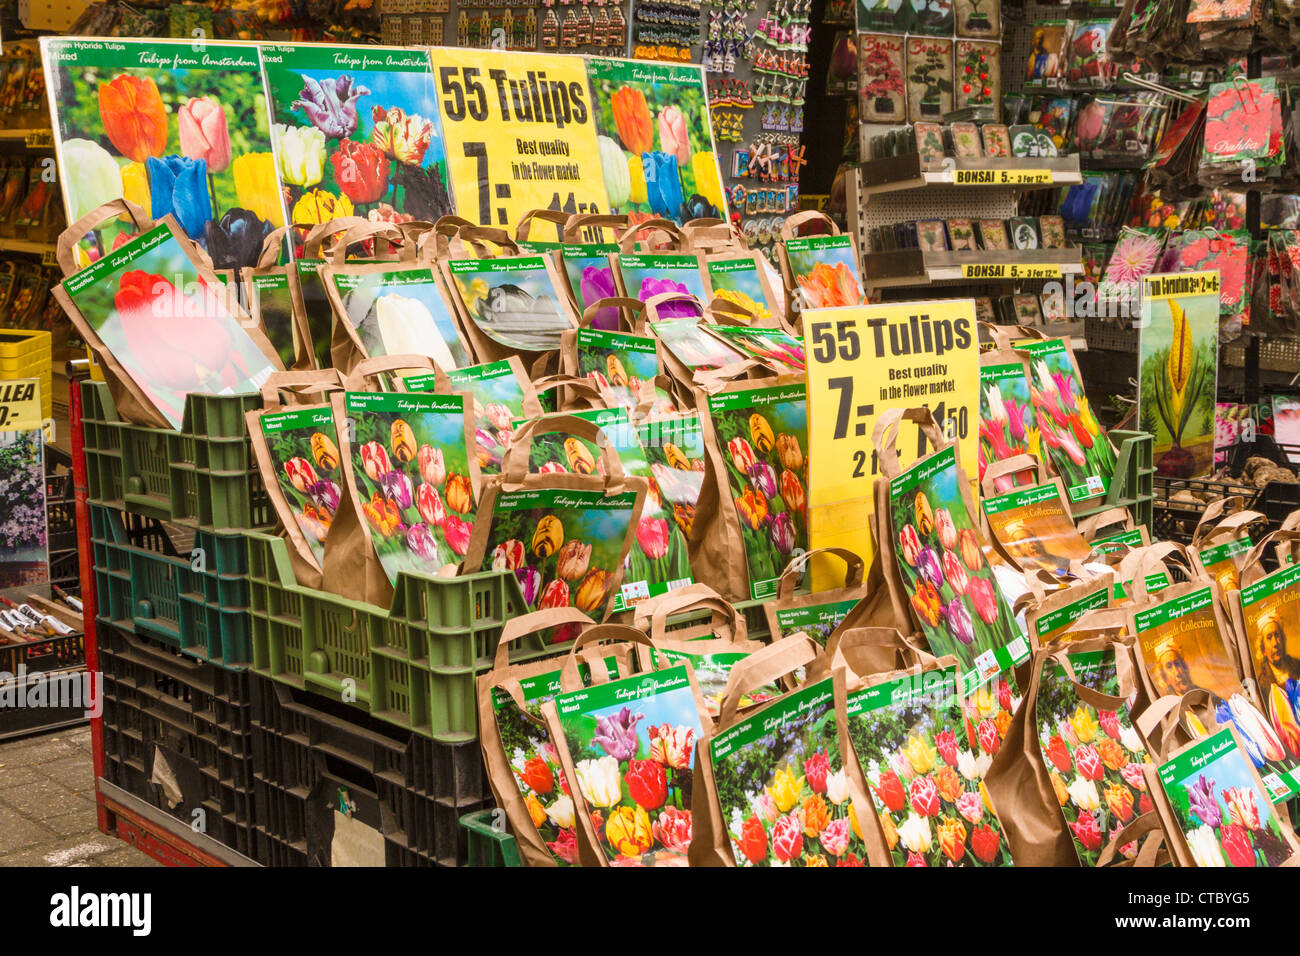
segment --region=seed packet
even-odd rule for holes
[[[795,297],[801,308],[822,308],[864,304],[866,300],[851,237],[846,235],[788,239],[784,241],[785,254],[788,260],[790,273],[787,289],[796,290]]]
[[[954,29],[953,8],[951,2],[933,6],[923,0],[903,0],[904,6],[911,5],[912,19],[907,29],[909,33],[936,36],[952,36]]]
[[[712,323],[704,323],[700,327],[745,355],[761,362],[778,374],[802,374],[806,372],[806,360],[803,342],[781,329],[776,329]]]
[[[1030,293],[1012,295],[1012,304],[1015,320],[1015,324],[1024,326],[1029,325],[1039,326],[1043,324],[1043,318],[1040,308],[1038,296]]]
[[[916,222],[918,241],[918,246],[922,252],[935,252],[948,251],[949,247],[944,220],[926,220]]]
[[[1052,215],[1038,217],[1038,227],[1041,240],[1041,247],[1047,249],[1058,249],[1065,248],[1066,241],[1063,217]]]
[[[624,296],[645,302],[655,295],[667,293],[687,293],[706,303],[709,298],[701,276],[699,258],[692,254],[651,255],[623,253],[610,258],[617,266],[617,273]]]
[[[577,374],[593,380],[607,404],[629,410],[636,409],[642,400],[642,383],[652,382],[659,373],[659,364],[656,344],[653,338],[580,327],[575,333],[575,352],[577,360]]]
[[[974,227],[970,219],[954,219],[946,221],[946,226],[949,248],[955,252],[977,251],[976,235]]]
[[[860,115],[865,122],[888,123],[900,123],[906,120],[906,87],[904,77],[904,37],[865,33],[858,36],[858,91]]]
[[[1049,20],[1035,24],[1032,35],[1030,54],[1027,60],[1026,69],[1027,85],[1046,85],[1048,80],[1055,81],[1061,74],[1065,49],[1067,20]]]
[[[955,157],[976,158],[981,157],[980,140],[977,126],[970,122],[956,122],[950,126]]]
[[[1060,482],[1056,481],[1027,488],[1018,488],[983,500],[983,510],[994,539],[1003,553],[1024,573],[1031,575],[1042,569],[1058,578],[1072,574],[1072,567],[1087,558],[1092,549],[1078,532],[1072,519]]]
[[[915,23],[915,17],[910,3],[905,0],[876,0],[869,2],[858,0],[856,7],[856,26],[859,31],[883,30],[899,34],[905,33]]]
[[[913,124],[914,138],[922,170],[932,170],[941,168],[945,154],[943,128],[938,122],[917,122]]]
[[[937,37],[909,36],[907,40],[907,89],[908,117],[914,123],[925,121],[938,123],[944,114],[953,109],[953,66],[952,61],[953,39]]]
[[[688,369],[718,369],[744,361],[744,356],[721,341],[709,335],[701,327],[698,319],[687,318],[662,321],[651,321],[647,323],[662,345]]]
[[[1237,82],[1210,84],[1202,152],[1200,162],[1205,167],[1231,164],[1251,160],[1257,169],[1278,164],[1281,160],[1281,102],[1278,96],[1276,79],[1271,76]]]
[[[18,109],[22,101],[27,75],[31,67],[31,58],[25,55],[9,58],[9,67],[0,86],[0,110],[7,113],[12,113]]]
[[[985,250],[996,251],[1006,250],[1010,248],[1005,222],[1001,220],[978,220],[978,227],[981,247]]]
[[[1107,53],[1107,40],[1115,21],[1111,19],[1083,20],[1075,24],[1070,32],[1064,72],[1066,83],[1072,87],[1104,86],[1113,78],[1114,67]]]
[[[1023,361],[1001,361],[1002,353],[984,358],[980,365],[979,479],[983,481],[985,469],[989,464],[1029,453],[1029,440],[1035,429],[1034,411],[1026,367]],[[1013,473],[999,477],[993,491],[1001,493],[1032,480],[1027,475]]]
[[[1298,851],[1294,835],[1278,818],[1258,774],[1254,771],[1237,735],[1227,728],[1191,743],[1158,767],[1159,782],[1186,852],[1182,854],[1186,866],[1274,867],[1293,861]]]
[[[973,106],[986,106],[995,110],[1001,98],[1001,72],[1000,68],[1001,44],[995,40],[988,41],[958,39],[955,45],[955,57],[954,100],[957,109]]]
[[[619,296],[611,263],[609,257],[620,252],[617,244],[607,243],[573,244],[564,242],[561,246],[564,269],[575,301],[580,309],[584,310],[599,299]],[[612,309],[607,316],[598,315],[592,326],[597,328],[611,328],[617,321],[617,313]]]
[[[1005,125],[997,124],[985,124],[980,128],[984,155],[991,158],[1003,158],[1011,155],[1011,144],[1008,129]]]
[[[317,405],[276,412],[257,413],[261,435],[269,454],[269,463],[274,473],[276,491],[290,512],[318,567],[323,564],[324,544],[341,500],[343,479],[333,411],[331,405]]]
[[[578,324],[568,309],[569,298],[562,294],[561,278],[553,261],[544,257],[450,260],[446,265],[451,287],[463,311],[465,327],[476,355],[481,358],[500,358],[502,349],[529,352],[541,352],[559,348],[562,331]]]
[[[744,308],[758,320],[766,322],[774,317],[773,309],[775,298],[768,285],[763,268],[752,255],[736,258],[726,257],[708,260],[706,265],[709,284],[714,297]]]
[[[43,167],[38,163],[32,166],[29,172],[26,196],[15,211],[14,224],[18,226],[31,227],[41,226],[45,220],[46,210],[53,192],[52,184],[45,179]]]
[[[1040,248],[1040,240],[1037,221],[1032,217],[1014,217],[1009,222],[1009,231],[1012,244],[1016,250],[1031,250]]]
[[[995,323],[996,318],[991,297],[984,296],[974,298],[977,323]]]
[[[988,38],[997,38],[1001,36],[1002,29],[1000,15],[1001,0],[955,0],[955,24],[956,32],[959,37]]]
[[[1065,323],[1068,318],[1063,290],[1058,289],[1051,292],[1039,294],[1038,298],[1043,324],[1049,325]]]
[[[1056,155],[1056,150],[1049,135],[1037,127],[1030,125],[1018,125],[1009,127],[1009,133],[1011,140],[1011,155],[1017,157],[1048,157]]]

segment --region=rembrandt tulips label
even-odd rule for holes
[[[667,649],[651,649],[650,658],[654,667],[664,666],[664,662],[673,663],[690,662],[699,688],[706,701],[710,716],[716,719],[719,714],[732,667],[749,654],[741,652],[726,653],[692,654]],[[773,683],[742,696],[739,707],[743,709],[767,702],[781,695],[781,688]]]
[[[1001,677],[966,698],[964,714],[956,692],[957,670],[944,668],[879,684],[848,694],[846,708],[849,738],[857,761],[868,786],[895,866],[1011,866],[1010,852],[982,781],[1006,734],[1018,703],[1011,680]]]
[[[1113,448],[1091,409],[1065,343],[1060,338],[1040,341],[1021,341],[1015,347],[1031,354],[1032,389],[1031,393],[1040,444],[1046,446],[1046,452],[1072,503],[1107,494],[1116,463]]]
[[[761,600],[775,596],[780,575],[792,556],[807,550],[806,484],[808,475],[806,388],[800,385],[730,391],[708,397],[708,405],[719,448],[726,467],[727,488],[739,518],[749,576],[751,600]]]
[[[773,317],[773,303],[768,300],[767,291],[760,274],[758,262],[751,256],[741,258],[708,261],[707,266],[709,280],[713,296],[748,310],[758,319],[767,320]]]
[[[1001,365],[981,365],[980,372],[978,475],[981,483],[988,464],[1022,454],[1041,455],[1040,434],[1036,426],[1030,388],[1023,363]],[[1032,483],[1035,477],[1032,472],[1023,475],[1011,474],[996,479],[996,490],[1001,493],[1009,492],[1013,487]]]
[[[528,714],[522,712],[511,696],[500,688],[492,689],[492,703],[501,743],[531,820],[558,865],[574,865],[578,862],[575,808],[570,782],[565,779],[555,747],[539,724],[541,705],[560,692],[560,670],[532,677],[521,678],[519,684]],[[611,679],[618,679],[617,661],[613,656],[604,659]],[[579,664],[579,670],[585,681],[588,671],[587,664]]]
[[[1283,825],[1273,812],[1271,800],[1258,788],[1248,760],[1226,729],[1195,743],[1159,768],[1160,781],[1173,808],[1175,818],[1198,867],[1255,867],[1278,866],[1292,856],[1292,846],[1284,836]]]
[[[496,497],[481,570],[510,570],[515,574],[528,610],[573,606],[596,619],[602,618],[616,591],[614,583],[623,558],[622,548],[637,500],[635,491],[606,497],[599,492],[557,489],[502,492]]]
[[[822,236],[785,240],[785,248],[796,286],[795,300],[801,308],[825,308],[865,304],[866,300],[854,252],[853,239],[846,235],[834,236]]]
[[[651,338],[598,330],[593,328],[580,328],[576,334],[578,374],[592,380],[609,406],[633,411],[641,403],[643,383],[653,380],[658,373],[659,367],[655,341]],[[672,411],[672,399],[666,392],[659,390],[660,396],[658,412]]]
[[[356,333],[369,356],[411,354],[430,356],[443,370],[469,365],[471,358],[458,333],[449,303],[430,269],[401,269],[357,272],[339,271],[327,266],[325,280],[332,284],[347,321]]]
[[[586,62],[593,102],[599,159],[605,186],[608,213],[647,214],[680,223],[702,217],[727,218],[727,208],[712,138],[703,73],[698,65],[667,65],[628,60],[588,58]]]
[[[709,752],[715,784],[735,861],[738,866],[865,866],[866,854],[841,756],[835,717],[832,682],[829,678],[788,693],[781,700],[709,739]]]
[[[434,395],[403,393],[346,393],[346,410],[352,426],[352,473],[354,491],[376,552],[391,582],[395,583],[400,570],[432,575],[457,566],[467,552],[476,510],[467,458],[464,399],[462,395]]]
[[[269,451],[277,485],[318,565],[322,562],[325,540],[341,500],[343,476],[332,409],[327,406],[267,414],[260,416],[261,429]]]
[[[616,257],[623,286],[628,296],[645,302],[657,294],[678,293],[690,294],[702,303],[708,301],[701,275],[699,261],[695,255],[646,255],[625,253]]]
[[[1208,586],[1135,612],[1135,622],[1142,663],[1158,695],[1181,695],[1197,686],[1225,700],[1242,690],[1215,613],[1213,592]]]
[[[702,327],[745,355],[763,363],[779,374],[802,374],[806,372],[806,359],[803,343],[782,330],[755,327],[708,324]]]
[[[180,429],[187,393],[228,394],[255,392],[275,369],[227,307],[201,277],[175,234],[163,223],[65,280],[62,287],[111,353],[175,429]]]
[[[1300,717],[1300,658],[1290,653],[1290,638],[1300,633],[1300,565],[1290,565],[1273,572],[1241,590],[1240,597],[1243,624],[1260,700],[1277,739],[1267,742],[1275,756],[1277,743],[1286,754],[1283,761],[1269,760],[1269,768],[1259,768],[1263,781],[1276,802],[1300,791]],[[1264,747],[1250,757],[1267,756]],[[1257,730],[1257,735],[1263,743],[1266,737]],[[1247,740],[1248,753],[1252,744]]]
[[[449,263],[454,289],[470,318],[485,335],[508,348],[526,351],[543,351],[559,347],[561,333],[573,325],[567,313],[559,307],[560,294],[553,284],[552,276],[543,257],[516,257],[518,258],[454,260]]]
[[[255,265],[266,234],[285,223],[285,211],[275,177],[270,124],[263,95],[256,46],[208,41],[202,43],[109,39],[79,40],[46,38],[43,43],[63,193],[69,224],[107,201],[124,198],[141,206],[153,220],[172,214],[185,233],[207,250],[217,270]],[[115,249],[134,233],[130,220],[113,219],[98,226],[78,243],[78,259],[84,264]]]
[[[849,600],[777,610],[777,619],[781,638],[802,630],[824,647],[830,635],[859,602],[853,599]]]
[[[285,195],[291,219],[303,235],[312,225],[355,214],[377,222],[433,221],[453,210],[447,187],[447,162],[432,74],[424,52],[371,46],[288,45],[262,45],[262,66],[273,122],[275,157],[273,177]]]
[[[900,571],[912,608],[933,651],[958,657],[966,684],[977,683],[1024,659],[1029,654],[983,552],[978,535],[959,488],[955,452],[952,446],[917,463],[890,482],[891,527]]]
[[[1103,711],[1082,700],[1064,668],[1055,659],[1044,662],[1035,709],[1039,747],[1063,816],[1082,866],[1094,866],[1103,846],[1138,815],[1153,809],[1141,766],[1150,760],[1124,704]],[[1115,697],[1119,692],[1114,650],[1069,654],[1076,681],[1100,693]],[[1137,847],[1135,842],[1120,848],[1125,857],[1136,856]]]
[[[1082,562],[1090,553],[1091,547],[1078,532],[1062,498],[1057,483],[1053,483],[1015,490],[983,501],[983,507],[994,537],[1021,570],[1028,574],[1043,569],[1059,577],[1069,573],[1072,562]]]
[[[476,427],[475,438],[475,452],[480,470],[484,476],[499,473],[503,455],[513,437],[514,423],[524,417],[524,389],[509,360],[467,367],[446,369],[454,391],[473,394]],[[404,377],[403,385],[410,392],[432,391],[436,388],[435,373]]]
[[[599,848],[613,866],[686,866],[692,831],[691,798],[695,740],[702,734],[700,717],[687,667],[677,666],[555,696],[555,703],[568,752],[574,766],[580,795],[596,832]]]

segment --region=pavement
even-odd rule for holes
[[[90,727],[77,727],[0,743],[0,867],[35,866],[89,866],[112,867],[161,865],[147,855],[119,839],[102,834],[97,828]]]

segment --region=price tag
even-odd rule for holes
[[[23,431],[43,428],[45,420],[42,413],[39,378],[0,381],[0,431]]]
[[[29,130],[25,133],[24,142],[26,148],[53,148],[53,139],[52,130],[48,129],[38,129],[36,130]]]
[[[1063,275],[1059,264],[1030,265],[1016,264],[967,264],[962,265],[962,277],[968,279],[1040,279],[1059,278]]]
[[[872,436],[879,415],[891,408],[929,407],[941,431],[956,437],[962,462],[975,462],[977,453],[979,358],[973,299],[881,304],[831,309],[806,309],[803,318],[808,371],[809,548],[841,546],[858,553],[869,564],[872,554],[870,519],[874,510],[873,487],[879,472]],[[935,450],[917,426],[905,422],[896,441],[902,467]],[[813,589],[827,588],[833,565],[812,559]]]
[[[583,58],[558,55],[522,55],[494,50],[465,50],[440,48],[433,68],[446,145],[448,172],[458,214],[483,225],[509,226],[533,209],[548,208],[571,213],[604,212],[607,201],[597,141],[593,99]]]
[[[621,585],[621,593],[625,603],[628,606],[633,606],[642,601],[647,600],[650,596],[648,582],[643,580],[642,581],[627,583]]]
[[[954,183],[958,185],[1049,185],[1053,182],[1052,171],[1042,169],[956,169],[954,173]]]
[[[676,579],[668,582],[667,581],[666,588],[669,592],[692,585],[693,580],[689,577]]]
[[[995,675],[1000,671],[995,650],[987,650],[976,657],[974,662],[975,668],[982,680],[986,680]]]

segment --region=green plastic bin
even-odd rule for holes
[[[504,820],[504,813],[496,808],[489,808],[460,816],[460,824],[468,833],[468,866],[473,867],[523,867],[517,843],[512,835],[497,823]]]

